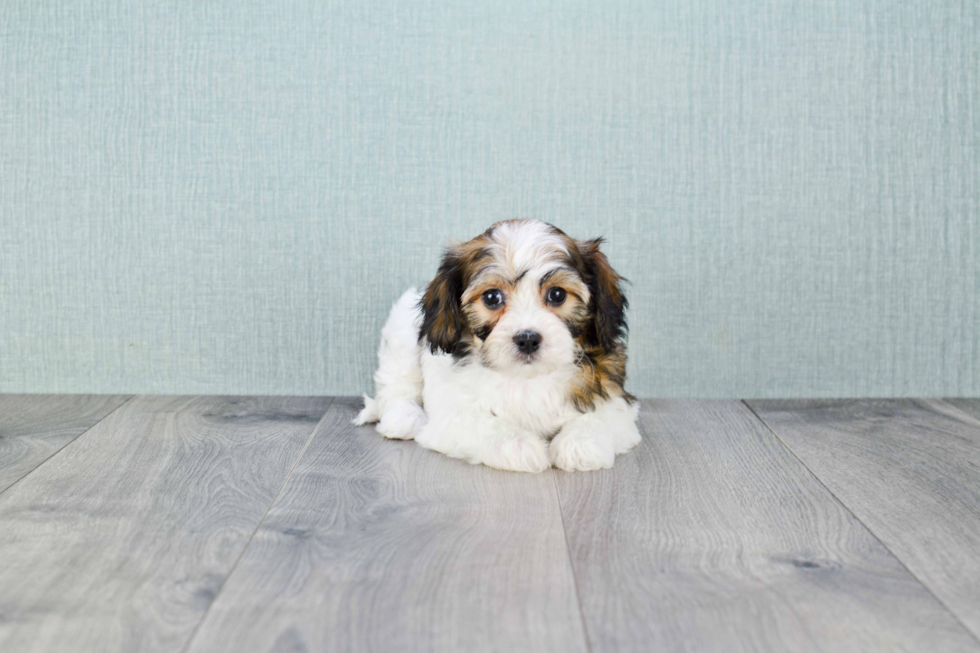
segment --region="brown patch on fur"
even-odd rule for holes
[[[467,242],[455,245],[447,249],[435,278],[430,282],[422,299],[423,324],[420,330],[419,339],[428,338],[430,350],[434,353],[440,350],[455,355],[462,342],[464,350],[468,349],[467,340],[473,337],[462,309],[461,298],[473,275],[479,268],[479,263],[488,256],[485,247],[489,239],[485,233]]]
[[[586,319],[569,325],[583,353],[578,365],[579,371],[570,391],[570,399],[579,411],[594,410],[596,400],[621,397],[631,402],[635,399],[624,390],[627,357],[625,342],[627,327],[625,316],[628,302],[621,288],[622,277],[613,270],[606,257],[599,249],[602,239],[577,242],[569,238],[569,264],[578,271],[590,291]]]
[[[509,286],[505,283],[491,279],[474,285],[463,294],[462,300],[462,309],[469,328],[473,335],[480,340],[486,340],[506,310],[507,306],[506,298],[508,294]],[[505,297],[504,305],[495,309],[488,308],[482,301],[482,293],[492,289],[500,289]]]
[[[548,290],[555,287],[565,290],[568,296],[577,302],[566,301],[560,305],[550,307],[563,318],[567,316],[565,307],[574,308],[576,302],[586,308],[591,297],[591,293],[580,274],[572,268],[558,268],[547,273],[541,280],[539,285],[542,302],[547,305],[546,298]]]
[[[612,350],[625,337],[627,329],[625,312],[628,307],[628,302],[621,288],[622,277],[613,270],[606,257],[599,249],[602,239],[598,238],[577,243],[575,250],[577,256],[571,256],[571,263],[580,273],[591,293],[589,308],[592,319],[583,335],[587,344],[591,347],[600,347],[606,350]]]
[[[608,351],[599,348],[589,351],[584,351],[579,366],[579,370],[571,384],[569,399],[580,412],[594,411],[596,400],[622,397],[631,403],[635,398],[624,390],[626,375],[626,349],[621,344],[616,350]]]

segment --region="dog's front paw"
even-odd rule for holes
[[[534,436],[519,436],[506,439],[497,445],[494,450],[488,453],[481,462],[491,467],[507,471],[526,472],[535,473],[544,471],[552,466],[551,464],[546,444],[542,439]]]
[[[352,421],[353,424],[360,426],[365,424],[378,422],[379,416],[379,408],[376,400],[365,394],[363,398],[364,407]]]
[[[387,406],[376,427],[377,431],[387,438],[404,440],[413,439],[427,422],[427,417],[423,409],[416,403],[406,400],[397,400]]]
[[[606,432],[594,429],[595,424],[571,422],[563,427],[550,443],[549,452],[554,466],[567,471],[588,471],[611,468],[615,458],[615,453],[611,439]]]

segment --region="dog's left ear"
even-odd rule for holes
[[[629,303],[622,291],[622,281],[626,281],[610,265],[607,258],[600,250],[602,237],[590,240],[578,242],[578,246],[583,262],[585,279],[591,293],[590,308],[592,319],[590,326],[585,333],[586,341],[593,346],[598,346],[608,351],[614,350],[628,330],[625,313]]]
[[[420,303],[423,313],[423,321],[418,339],[427,338],[431,353],[441,351],[453,354],[464,332],[466,323],[462,310],[461,299],[465,286],[465,265],[461,251],[457,246],[446,251],[436,276],[429,284]]]

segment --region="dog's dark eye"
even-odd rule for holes
[[[561,305],[565,300],[567,295],[564,289],[557,287],[552,287],[547,291],[546,300],[550,304],[556,306]]]
[[[493,309],[498,308],[504,303],[504,297],[500,290],[496,289],[492,289],[483,293],[482,298],[483,301],[486,306]]]

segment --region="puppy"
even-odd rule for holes
[[[419,445],[473,463],[511,471],[540,472],[554,466],[566,470],[592,470],[612,467],[616,455],[627,451],[639,442],[636,400],[624,390],[626,358],[626,301],[619,276],[599,249],[601,239],[576,241],[554,226],[535,220],[513,220],[497,223],[471,241],[448,248],[436,276],[421,295],[414,288],[406,292],[394,306],[382,331],[374,399],[367,396],[354,424],[377,423],[377,430],[387,438],[414,439]]]

